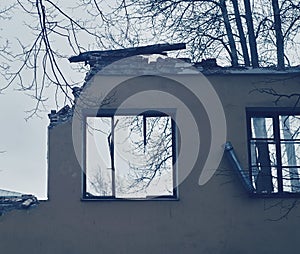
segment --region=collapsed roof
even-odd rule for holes
[[[81,53],[77,56],[73,56],[69,58],[69,62],[84,62],[92,66],[97,62],[102,61],[105,65],[121,59],[132,56],[140,55],[144,55],[159,54],[166,55],[167,51],[171,51],[185,49],[186,47],[185,43],[178,43],[176,44],[159,44],[137,47],[133,47],[129,48],[112,50],[96,51],[90,51]]]
[[[165,43],[167,44],[157,44],[145,46],[120,49],[96,51],[90,51],[78,54],[80,55],[70,57],[69,60],[72,63],[83,62],[90,66],[90,70],[87,74],[85,80],[86,82],[92,78],[96,73],[105,67],[119,60],[135,56],[148,55],[148,56],[157,54],[162,56],[167,56],[167,53],[171,51],[176,51],[186,49],[186,43],[179,43],[171,44]],[[176,73],[180,74],[180,72],[183,68],[188,69],[192,66],[205,75],[224,74],[274,74],[299,73],[300,67],[298,66],[286,68],[285,70],[279,70],[274,67],[265,67],[257,68],[241,66],[234,67],[230,66],[226,67],[218,65],[216,58],[212,58],[204,59],[199,62],[193,62],[192,64],[189,58],[179,58],[177,59],[190,64],[188,65],[182,66],[175,71]],[[158,73],[167,71],[167,74],[172,68],[176,70],[176,66],[173,65],[167,66],[169,62],[164,59],[164,65],[171,68],[160,68],[162,61],[157,63],[149,62],[149,67],[157,64],[156,69]],[[128,67],[131,67],[132,71],[139,71],[135,66],[128,66],[124,60],[125,65],[120,72],[116,71],[116,73],[107,73],[110,74],[128,74]],[[139,59],[136,57],[137,63],[136,63],[139,67]],[[141,59],[146,61],[148,59]]]
[[[179,58],[180,62],[168,60],[165,56],[167,56],[167,52],[172,51],[186,49],[186,43],[177,43],[175,44],[159,44],[137,47],[133,47],[121,49],[96,51],[90,51],[78,54],[80,55],[70,57],[69,60],[72,63],[83,62],[89,65],[90,69],[86,74],[82,87],[72,87],[75,102],[78,97],[85,86],[91,78],[104,68],[121,59],[123,66],[116,64],[114,68],[106,69],[105,72],[108,75],[120,75],[124,74],[137,75],[158,74],[162,73],[173,74],[192,74],[195,69],[206,75],[242,74],[252,74],[256,75],[265,74],[275,74],[298,73],[300,72],[300,67],[289,68],[283,71],[279,71],[273,68],[254,68],[241,66],[237,67],[222,67],[218,65],[216,59],[204,59],[200,62],[192,63],[190,59],[184,58]],[[67,105],[58,111],[52,110],[48,115],[50,120],[49,129],[61,123],[66,122],[73,116],[73,108]],[[142,56],[150,56],[152,55],[161,55],[162,59],[157,58],[157,61],[150,61]],[[130,61],[128,62],[122,60],[136,56],[135,61]],[[141,66],[147,66],[147,70],[141,70]],[[147,65],[142,64],[147,61]]]

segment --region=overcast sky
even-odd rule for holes
[[[47,198],[47,128],[49,121],[47,115],[51,109],[57,109],[52,97],[47,102],[47,108],[44,112],[40,113],[41,118],[35,117],[25,120],[29,115],[27,111],[33,109],[35,101],[31,98],[23,91],[16,91],[18,86],[14,85],[0,94],[0,115],[1,119],[0,134],[0,151],[6,151],[0,154],[0,188],[23,193],[33,194],[42,199]],[[7,38],[11,43],[11,51],[15,53],[20,49],[16,39],[19,38],[26,45],[32,43],[33,37],[30,30],[24,25],[24,21],[31,23],[29,18],[15,9],[10,20],[0,20],[0,43],[3,43]],[[4,6],[8,5],[10,0],[0,2],[0,10],[3,10]],[[0,75],[1,87],[8,82]],[[63,66],[69,70],[70,64],[66,59]],[[29,80],[30,73],[24,75],[25,81],[27,75]],[[83,80],[83,74],[79,74],[79,78]],[[13,67],[17,68],[21,65],[18,63]],[[70,75],[74,75],[74,71],[69,71]],[[26,17],[23,20],[19,17]],[[68,0],[63,3],[67,4]]]

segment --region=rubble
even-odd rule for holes
[[[49,128],[52,128],[57,125],[61,123],[67,122],[68,120],[72,118],[73,114],[73,109],[68,105],[67,105],[62,108],[62,109],[57,112],[55,111],[57,110],[51,110],[51,112],[48,116],[50,120]]]
[[[17,210],[24,209],[29,209],[37,206],[39,202],[37,198],[35,196],[31,195],[22,195],[20,196],[0,196],[0,216],[9,211],[17,209]]]

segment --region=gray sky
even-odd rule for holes
[[[45,199],[47,196],[47,128],[49,121],[47,115],[51,109],[56,109],[53,97],[53,91],[48,90],[49,98],[45,112],[40,113],[41,118],[35,117],[25,120],[30,115],[26,111],[34,109],[35,101],[31,98],[23,91],[16,91],[17,87],[16,84],[0,94],[0,115],[1,119],[0,134],[0,151],[5,151],[5,153],[0,153],[0,189],[3,189],[36,195],[40,199]],[[16,38],[20,39],[25,45],[31,44],[33,40],[32,32],[24,25],[24,21],[30,23],[30,18],[16,10],[14,10],[11,20],[0,20],[0,44],[8,39],[11,43],[11,50],[14,54],[20,51],[20,47],[17,43]],[[77,76],[77,80],[83,80],[83,73],[79,74],[70,69],[70,65],[68,61],[64,59],[63,66],[69,71],[65,73],[68,73],[74,81],[74,75]],[[12,0],[0,1],[0,11],[12,1]],[[1,88],[8,82],[0,75]],[[28,83],[32,73],[27,73],[23,77]],[[10,63],[15,70],[20,66],[20,63]],[[69,1],[64,1],[67,5]],[[22,20],[20,17],[26,17]]]
[[[46,132],[47,120],[45,116],[44,119],[34,118],[26,122],[25,119],[26,115],[25,110],[29,110],[32,104],[31,99],[22,92],[13,91],[15,87],[11,87],[5,91],[0,96],[0,105],[1,109],[0,114],[1,119],[0,136],[0,150],[6,151],[0,155],[0,188],[15,191],[34,194],[41,198],[46,198]],[[1,41],[14,39],[18,35],[20,31],[24,31],[24,27],[20,19],[17,19],[17,12],[11,20],[5,20],[1,21]],[[1,77],[1,87],[8,81]],[[27,39],[25,33],[22,38],[30,40],[29,35]],[[16,49],[13,44],[12,50]]]
[[[26,114],[24,110],[29,109],[30,101],[32,99],[20,92],[12,91],[7,91],[4,95],[0,95],[0,103],[1,111],[0,115],[1,119],[0,141],[1,140],[0,149],[7,152],[0,154],[1,167],[0,165],[0,188],[21,192],[33,194],[41,198],[46,198],[46,171],[47,165],[46,160],[47,152],[46,148],[47,140],[47,128],[48,122],[46,115],[42,120],[36,117],[29,120],[25,121]]]

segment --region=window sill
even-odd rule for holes
[[[283,192],[279,193],[249,193],[249,196],[253,198],[300,198],[300,192],[295,193],[287,192]]]
[[[161,196],[159,197],[155,197],[137,198],[122,198],[104,197],[82,197],[81,200],[83,202],[91,202],[98,201],[102,202],[109,201],[119,201],[123,202],[125,201],[129,202],[134,201],[132,202],[141,201],[178,201],[180,200],[179,197],[165,197]]]

